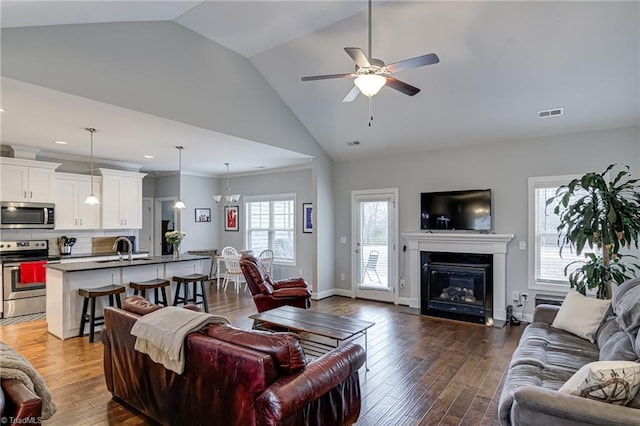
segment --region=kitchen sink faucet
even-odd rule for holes
[[[128,259],[130,263],[132,260],[132,242],[127,237],[121,236],[115,240],[112,249],[117,252],[119,257],[119,261],[121,262],[123,261],[123,257],[121,252],[117,250],[118,242],[122,241],[126,241],[128,245]]]

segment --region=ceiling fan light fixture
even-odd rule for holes
[[[386,79],[384,76],[376,74],[365,74],[357,77],[354,82],[362,94],[368,97],[371,97],[377,94],[386,83]]]

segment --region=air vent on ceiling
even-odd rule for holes
[[[538,112],[538,117],[541,118],[545,118],[561,116],[563,115],[563,108],[556,108],[554,109],[544,110]]]
[[[346,145],[349,146],[355,146],[360,145],[360,142],[358,141],[354,141],[350,142],[347,142]]]

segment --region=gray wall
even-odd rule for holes
[[[351,240],[351,190],[399,187],[399,233],[419,230],[420,192],[488,188],[493,190],[493,216],[495,233],[515,234],[507,249],[507,296],[513,291],[527,291],[527,251],[518,250],[518,242],[528,239],[528,202],[527,193],[528,177],[573,174],[603,170],[610,163],[628,164],[637,177],[640,140],[640,128],[634,127],[547,137],[539,139],[426,152],[411,155],[334,163],[334,175],[335,235],[347,235]],[[340,244],[336,237],[334,282],[337,288],[349,289],[351,265],[350,240],[348,245]],[[400,289],[399,297],[409,297],[408,288]],[[403,253],[399,250],[399,273],[402,273]],[[338,280],[340,273],[346,273],[347,281]],[[529,291],[532,299],[536,291]],[[406,243],[400,238],[400,247]]]
[[[178,221],[178,228],[187,234],[180,247],[181,253],[190,250],[202,250],[220,248],[220,231],[222,223],[214,202],[212,196],[219,193],[219,180],[215,178],[189,175],[183,173],[181,179],[181,197],[186,206],[184,210],[180,211]],[[153,185],[149,183],[143,184],[143,189],[154,187],[154,194],[144,193],[145,196],[157,198],[162,197],[178,197],[178,174],[172,175],[144,178],[154,181]],[[212,213],[212,222],[195,222],[195,208],[210,208]]]
[[[308,169],[251,175],[231,178],[230,183],[233,193],[238,193],[242,196],[239,203],[240,213],[239,232],[223,231],[223,206],[214,206],[216,215],[221,220],[216,225],[220,232],[220,249],[226,246],[232,246],[239,250],[246,249],[244,241],[244,234],[246,223],[244,201],[244,196],[292,193],[296,193],[296,252],[297,264],[293,266],[274,266],[274,275],[276,279],[299,276],[301,270],[303,276],[316,292],[316,283],[313,272],[315,265],[315,232],[311,234],[302,232],[301,222],[302,218],[302,204],[306,202],[314,202],[315,193],[313,189],[312,170]],[[332,280],[331,275],[327,279]]]
[[[322,199],[331,200],[331,159],[252,64],[244,57],[175,23],[165,21],[68,25],[1,29],[2,76],[139,111],[310,155],[318,161],[314,183],[322,187]],[[330,253],[333,246],[333,212],[329,201],[316,212],[316,221],[323,235],[315,241],[317,253]],[[323,288],[331,288],[332,260],[323,258],[318,273]]]

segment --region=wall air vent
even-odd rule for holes
[[[545,118],[561,116],[563,115],[564,108],[556,108],[554,109],[544,110],[538,112],[538,117],[541,118]]]
[[[346,145],[349,146],[355,146],[360,145],[360,142],[358,141],[354,141],[350,142],[347,142]]]

